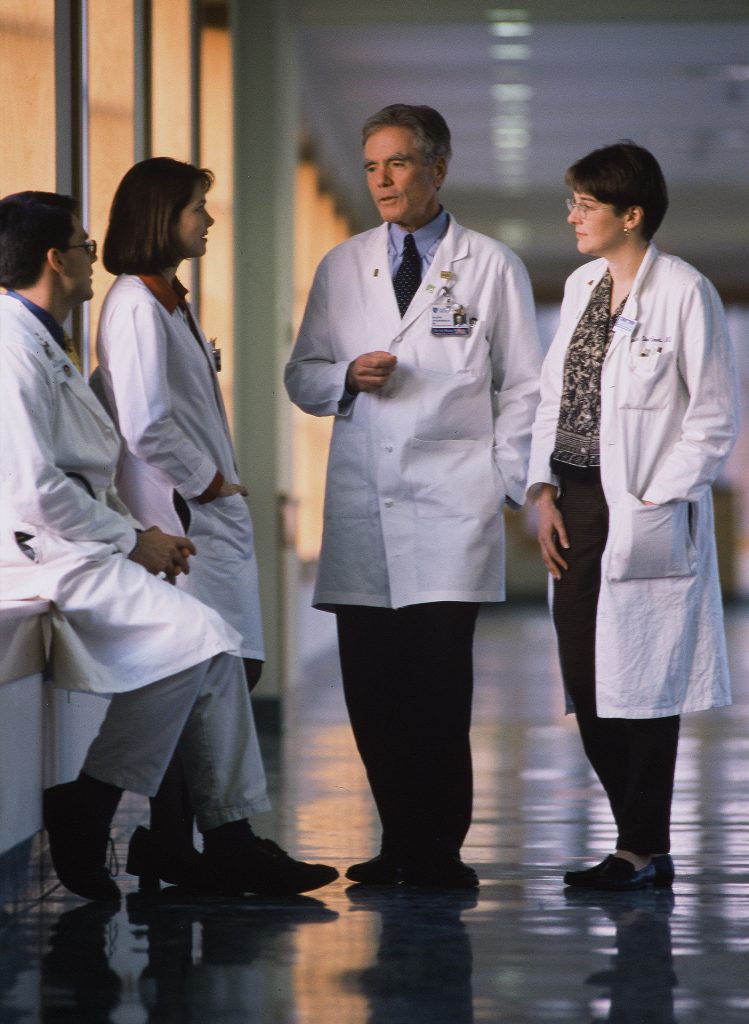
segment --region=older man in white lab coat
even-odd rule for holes
[[[75,893],[94,900],[117,900],[120,892],[104,867],[110,823],[124,788],[152,797],[178,744],[182,749],[199,827],[205,837],[205,884],[222,891],[291,894],[324,885],[338,875],[334,868],[296,862],[268,840],[257,839],[246,820],[265,784],[255,772],[245,738],[253,734],[249,701],[239,657],[239,635],[212,610],[168,582],[189,569],[188,558],[196,552],[189,538],[167,535],[156,527],[143,531],[119,499],[112,483],[121,445],[113,425],[67,354],[62,324],[74,308],[90,297],[95,243],[87,237],[70,197],[30,191],[0,200],[0,282],[10,292],[0,297],[0,561],[4,599],[39,596],[50,601],[52,675],[59,686],[111,695],[108,711],[77,779],[48,789],[44,795],[44,815],[54,866],[63,884]]]
[[[394,104],[370,118],[363,128],[364,166],[371,195],[385,223],[334,248],[320,264],[285,379],[290,399],[310,414],[336,416],[328,468],[322,550],[314,604],[336,612],[345,697],[383,828],[379,855],[349,868],[347,876],[358,883],[473,888],[479,883],[475,872],[459,856],[471,820],[472,774],[469,736],[472,692],[472,640],[479,604],[504,600],[503,504],[522,504],[540,361],[531,291],[523,263],[501,243],[457,225],[437,199],[450,157],[450,133],[441,115],[430,108]]]

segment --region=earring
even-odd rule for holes
[[[623,230],[625,236],[629,236],[630,232],[629,228],[628,228],[625,226]]]

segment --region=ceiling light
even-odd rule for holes
[[[532,34],[533,30],[533,26],[526,22],[496,22],[489,25],[490,32],[494,35],[503,38],[511,38],[526,37]]]
[[[501,60],[525,60],[529,58],[531,54],[531,48],[524,44],[504,43],[495,45],[490,48],[492,56],[496,59]]]
[[[492,86],[492,95],[495,100],[502,102],[510,102],[517,101],[521,102],[531,100],[533,93],[532,87],[524,83],[499,83]]]

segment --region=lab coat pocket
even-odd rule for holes
[[[493,455],[493,445],[483,440],[459,439],[426,440],[414,438],[409,445],[407,460],[407,474],[418,518],[463,517],[482,518],[499,512],[504,501],[504,493]]]
[[[674,365],[673,352],[652,348],[634,351],[630,355],[622,408],[634,409],[656,409],[667,408],[672,400],[673,384],[671,377]]]
[[[471,323],[466,334],[431,335],[414,350],[413,356],[415,364],[421,368],[440,373],[454,374],[468,371],[477,374],[484,374],[489,354],[489,346],[486,336],[486,323],[481,321]]]
[[[201,504],[194,500],[190,502],[189,509],[191,517],[190,537],[194,540],[199,555],[220,561],[232,560],[251,556],[253,549],[252,525],[245,499],[240,493],[217,498],[210,502]]]
[[[696,571],[696,551],[691,531],[690,502],[677,502],[661,505],[644,505],[632,495],[628,495],[611,510],[611,516],[606,576],[611,581],[695,576]]]

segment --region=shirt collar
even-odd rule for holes
[[[139,278],[154,296],[171,315],[178,306],[184,307],[188,292],[175,275],[171,284],[160,274],[140,274]]]
[[[436,242],[441,239],[447,229],[449,221],[449,216],[446,210],[442,207],[435,218],[412,233],[419,256],[423,259]],[[397,256],[401,256],[405,237],[409,233],[395,223],[390,223],[388,227],[389,233],[389,241]]]
[[[9,289],[7,295],[18,300],[34,315],[49,332],[60,347],[65,350],[65,334],[62,325],[47,311],[30,300],[26,297],[14,291]]]

